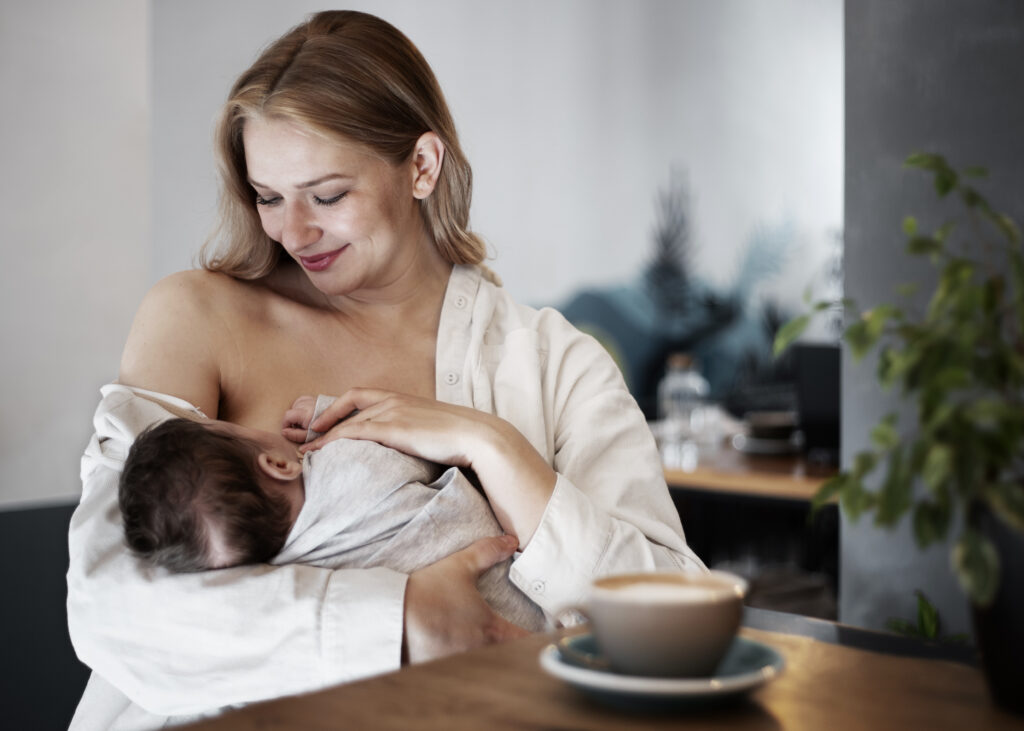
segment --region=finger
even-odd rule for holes
[[[487,641],[493,643],[498,643],[527,636],[531,633],[523,628],[497,615],[486,631]]]
[[[494,565],[511,557],[518,548],[519,542],[517,536],[506,534],[501,536],[480,539],[453,555],[459,555],[467,564],[469,568],[477,577]]]
[[[297,427],[305,428],[309,426],[308,421],[310,413],[302,410],[293,408],[286,411],[283,418],[282,423],[282,428]]]
[[[282,435],[290,441],[300,445],[304,443],[307,434],[307,430],[303,428],[291,428],[287,427],[282,430]]]
[[[395,394],[392,392],[379,389],[359,388],[352,388],[328,406],[311,424],[315,431],[326,431],[336,423],[344,419],[354,411],[363,411]]]
[[[346,421],[338,424],[331,428],[327,432],[304,444],[299,448],[303,453],[320,449],[328,443],[342,438],[353,439],[361,439],[381,443],[380,424],[372,421],[364,412],[360,412],[361,421]]]

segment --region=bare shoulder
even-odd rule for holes
[[[216,415],[220,392],[220,375],[223,364],[222,345],[231,332],[230,323],[235,314],[248,309],[246,300],[253,299],[253,287],[222,274],[198,270],[175,273],[157,282],[146,295],[137,312],[122,355],[119,382],[180,397],[194,404],[211,416]]]
[[[197,306],[218,301],[228,301],[241,295],[247,285],[227,275],[216,272],[196,269],[178,272],[167,276],[156,283],[146,296],[146,300],[155,300],[157,304],[165,305],[179,302],[184,306]]]

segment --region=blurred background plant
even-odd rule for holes
[[[939,154],[916,153],[904,165],[931,174],[935,190],[942,199],[959,204],[959,215],[927,233],[911,215],[902,222],[908,254],[929,260],[936,274],[932,291],[921,293],[916,285],[903,285],[898,293],[906,305],[882,303],[862,312],[850,299],[820,301],[779,329],[774,352],[783,353],[816,316],[843,311],[849,324],[841,336],[856,360],[877,351],[877,379],[884,388],[898,387],[914,408],[913,423],[901,433],[898,414],[889,412],[871,431],[871,447],[855,455],[850,466],[824,485],[813,501],[816,507],[836,498],[851,520],[873,511],[876,526],[891,527],[910,512],[916,543],[923,548],[945,538],[957,514],[964,521],[952,548],[951,563],[964,590],[977,607],[991,604],[999,585],[1001,557],[990,537],[979,528],[982,511],[990,511],[1014,531],[1024,535],[1024,334],[1024,267],[1020,230],[1015,222],[992,207],[972,182],[987,176],[987,170],[975,166],[958,172]],[[884,465],[880,487],[868,488],[868,476]],[[921,310],[919,294],[927,294],[927,305]]]

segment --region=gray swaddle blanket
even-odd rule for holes
[[[428,565],[484,537],[497,536],[503,533],[486,499],[457,467],[445,469],[373,442],[339,439],[304,457],[305,502],[281,552],[271,562],[277,564],[300,562],[333,569],[384,566],[406,574]],[[479,591],[492,608],[506,619],[533,632],[545,628],[544,613],[509,580],[510,559],[487,570],[478,581]]]

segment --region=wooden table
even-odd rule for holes
[[[197,729],[445,729],[475,731],[497,729],[653,729],[692,728],[817,730],[933,729],[1022,729],[1024,720],[993,708],[978,668],[950,660],[895,656],[822,641],[808,636],[743,627],[741,635],[772,645],[784,656],[787,666],[779,678],[726,706],[648,714],[628,713],[607,708],[545,673],[538,665],[538,654],[553,636],[537,635],[311,694],[254,705],[190,727]],[[799,624],[804,618],[785,614]]]
[[[760,456],[746,455],[727,445],[702,449],[699,453],[697,467],[691,471],[665,468],[665,475],[668,485],[672,487],[738,494],[750,496],[804,500],[810,500],[821,485],[837,472],[833,467],[817,465],[807,462],[803,457],[794,455],[772,456]]]

